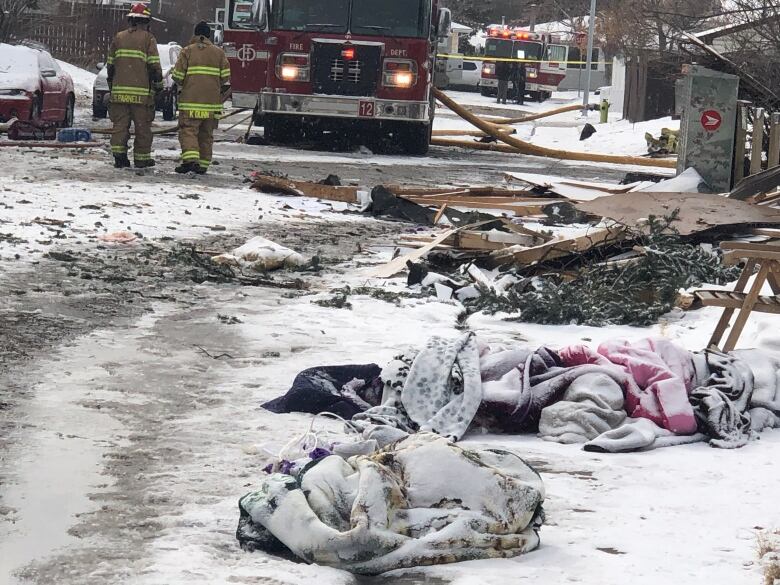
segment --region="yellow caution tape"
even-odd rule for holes
[[[553,63],[571,65],[587,65],[587,61],[549,60],[530,59],[508,58],[504,58],[484,56],[470,56],[446,54],[436,54],[437,58],[453,58],[468,61],[499,62],[511,62],[534,63]],[[593,60],[592,65],[597,65],[601,62]]]

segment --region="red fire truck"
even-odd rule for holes
[[[294,142],[304,135],[332,131],[390,137],[409,154],[425,154],[429,146],[435,101],[432,93],[436,45],[438,40],[449,33],[451,19],[449,10],[438,7],[438,0],[226,0],[223,46],[231,63],[233,106],[255,108],[268,140],[277,143]]]
[[[531,32],[526,30],[497,25],[491,25],[488,29],[488,37],[485,44],[485,61],[483,65],[480,85],[482,94],[486,96],[496,94],[498,85],[496,74],[496,62],[489,59],[517,59],[525,61],[526,69],[526,92],[532,99],[541,102],[549,98],[552,92],[556,90],[567,74],[567,46],[551,35]]]

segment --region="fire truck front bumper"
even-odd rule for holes
[[[274,93],[263,93],[261,99],[263,112],[304,116],[342,118],[407,121],[429,123],[431,118],[430,104],[426,102],[391,100],[363,97],[284,94]]]

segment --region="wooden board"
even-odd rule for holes
[[[413,262],[423,257],[450,237],[460,230],[449,230],[439,235],[433,241],[419,249],[405,255],[396,258],[370,272],[370,276],[378,278],[390,278],[407,268],[407,262]]]
[[[695,302],[694,307],[699,306],[713,306],[734,309],[740,309],[744,304],[747,295],[744,293],[738,293],[726,291],[717,291],[701,290],[694,292]],[[780,314],[780,299],[775,296],[758,296],[756,303],[752,311]]]
[[[527,189],[513,189],[490,186],[468,186],[446,187],[410,187],[390,184],[392,185],[384,185],[385,188],[396,196],[415,196],[438,195],[460,193],[477,196],[535,197],[540,197],[537,193]]]
[[[626,234],[625,228],[621,226],[595,230],[582,236],[577,237],[551,241],[542,245],[518,251],[511,251],[498,252],[491,254],[490,263],[493,267],[505,264],[515,264],[523,266],[542,261],[551,260],[567,256],[573,253],[580,253],[607,244],[617,242],[624,239]]]
[[[759,206],[717,195],[698,193],[675,193],[636,192],[623,194],[617,197],[611,196],[574,204],[575,208],[591,216],[608,218],[628,226],[634,226],[651,215],[662,217],[671,215],[675,210],[679,210],[679,220],[671,224],[682,235],[688,235],[719,227],[766,225],[780,225],[780,210]]]
[[[304,196],[333,201],[352,203],[358,203],[357,193],[360,188],[352,186],[334,186],[302,181],[295,181],[285,178],[262,175],[257,175],[254,179],[252,187],[260,192],[297,196]]]

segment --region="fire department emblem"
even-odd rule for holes
[[[237,57],[241,63],[243,68],[247,67],[248,63],[257,59],[257,52],[252,44],[244,44],[237,52]]]

